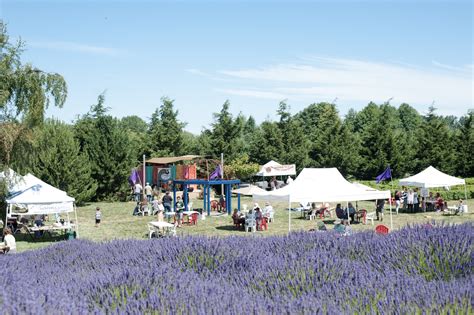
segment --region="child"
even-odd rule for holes
[[[100,227],[101,217],[101,212],[99,207],[96,208],[95,221],[95,227]]]

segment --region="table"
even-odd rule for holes
[[[31,227],[27,227],[27,231],[34,242],[35,240],[31,232],[43,232],[43,235],[47,233],[48,234],[52,237],[51,232],[54,231],[64,231],[64,235],[65,234],[67,230],[73,229],[75,225],[73,224],[68,224],[64,225],[58,225],[44,226],[36,227],[38,226]]]
[[[148,223],[156,229],[156,231],[157,235],[166,236],[176,236],[176,229],[174,225],[167,222],[161,221],[153,221]]]

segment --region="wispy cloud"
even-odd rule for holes
[[[43,42],[29,42],[29,46],[40,48],[44,48],[54,50],[66,51],[83,53],[104,55],[108,55],[110,56],[119,54],[119,50],[114,48],[98,46],[91,45],[79,43],[62,41],[47,41]]]
[[[235,85],[231,88],[224,88],[219,91],[231,94],[259,98],[267,98],[317,101],[338,98],[341,102],[346,101],[368,102],[369,101],[382,102],[392,97],[399,102],[407,102],[414,105],[425,105],[435,101],[438,108],[452,111],[455,107],[464,113],[466,109],[472,108],[472,96],[474,84],[472,78],[472,66],[456,67],[433,62],[433,67],[425,68],[393,63],[387,63],[335,58],[312,58],[314,60],[289,64],[279,64],[250,69],[222,70],[217,73],[222,76],[235,79]]]

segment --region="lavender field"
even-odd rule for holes
[[[125,313],[134,314],[149,313],[172,314],[290,314],[415,313],[472,313],[474,279],[473,224],[452,226],[420,226],[403,229],[384,237],[366,231],[349,237],[341,237],[331,233],[294,233],[289,236],[267,237],[236,237],[216,238],[194,237],[167,239],[114,241],[106,243],[83,241],[62,242],[44,249],[0,257],[3,268],[0,278],[3,287],[0,291],[0,308],[4,314],[86,314]]]

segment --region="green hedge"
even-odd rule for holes
[[[447,190],[441,187],[439,188],[431,188],[430,191],[436,192],[440,193],[444,200],[452,200],[465,199],[465,192],[463,184],[462,186],[454,186]],[[381,190],[391,190],[393,196],[395,190],[399,190],[401,188],[399,185],[399,180],[395,180],[391,183],[390,181],[385,181],[377,185],[374,180],[372,181],[358,181],[361,183],[374,188]],[[466,178],[466,183],[467,195],[468,199],[474,199],[474,178]]]

